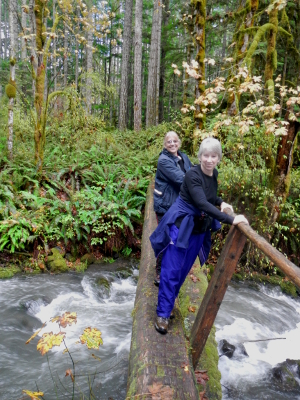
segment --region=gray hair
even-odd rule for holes
[[[167,141],[169,136],[172,134],[176,135],[178,139],[179,143],[179,149],[181,146],[181,141],[178,135],[175,131],[171,131],[167,132],[164,138],[164,147]]]
[[[199,149],[198,156],[199,161],[201,161],[202,154],[207,151],[209,152],[213,152],[217,154],[219,158],[219,162],[221,160],[222,156],[222,152],[221,143],[216,139],[212,137],[211,137],[204,139],[201,144]]]

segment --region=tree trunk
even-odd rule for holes
[[[284,204],[289,193],[290,186],[291,180],[291,170],[293,163],[293,153],[297,138],[297,135],[300,130],[300,123],[297,121],[289,121],[289,115],[290,111],[288,110],[285,116],[285,120],[289,122],[288,130],[287,135],[280,137],[277,150],[276,164],[273,175],[272,180],[274,187],[275,201],[272,205],[271,214],[271,220],[273,223],[276,222],[280,214],[280,207]]]
[[[164,118],[164,103],[165,91],[166,69],[166,57],[168,41],[168,32],[167,27],[169,20],[170,15],[169,10],[169,0],[165,0],[164,3],[165,6],[163,11],[162,26],[163,31],[162,32],[161,55],[160,70],[159,93],[160,102],[159,105],[159,123],[163,122]]]
[[[75,56],[75,84],[76,92],[78,89],[78,84],[79,66],[79,44],[77,38],[75,38],[76,43]],[[77,23],[76,26],[76,33],[79,34],[79,27],[80,29],[79,22],[80,12],[80,8],[78,5],[76,8]]]
[[[1,0],[0,5],[0,28],[2,32],[2,6],[3,2]],[[0,61],[3,57],[2,50],[2,34],[0,34]],[[1,84],[0,86],[0,97],[1,95]]]
[[[205,56],[205,33],[206,11],[206,0],[191,0],[195,10],[194,14],[195,16],[195,21],[194,28],[197,54],[196,55],[196,60],[199,66],[196,71],[201,77],[196,81],[195,92],[195,99],[199,98],[205,90],[205,86],[203,82],[205,79],[205,66],[204,62]],[[204,125],[205,117],[200,108],[198,104],[194,113],[194,119],[196,124],[196,128],[202,129]]]
[[[22,36],[21,43],[21,60],[24,62],[26,59],[27,54],[26,47],[26,43],[23,37]],[[23,33],[23,35],[26,35],[27,21],[27,15],[26,13],[22,11],[21,16],[21,21]],[[22,6],[26,6],[27,1],[26,0],[22,0]],[[1,23],[0,21],[0,25],[1,27]],[[0,46],[1,48],[1,44],[0,42]],[[1,21],[1,17],[0,19]]]
[[[159,0],[155,0],[154,4],[152,24],[151,41],[148,72],[147,102],[146,119],[146,127],[152,126],[156,124],[156,94],[158,59],[158,47],[159,33],[158,31],[160,14],[159,7],[161,7],[161,4]]]
[[[64,76],[63,83],[65,89],[67,85],[68,71],[68,30],[66,22],[64,25],[64,58],[63,62],[64,70]]]
[[[92,15],[93,14],[89,13],[89,25],[87,35],[86,57],[86,110],[88,114],[91,114],[92,94],[92,81],[91,77],[92,69],[92,63],[93,55],[92,51],[93,41],[92,22],[93,23],[92,19]]]
[[[29,3],[30,28],[31,32],[31,55],[32,77],[32,91],[33,99],[35,98],[36,86],[37,65],[38,61],[37,62],[36,43],[36,22],[34,9],[35,5],[35,0],[30,0]]]
[[[7,86],[7,94],[9,98],[8,117],[8,142],[7,142],[9,158],[12,159],[13,155],[13,120],[14,114],[13,116],[14,101],[16,94],[15,72],[16,54],[16,46],[15,27],[16,23],[17,1],[15,0],[10,0],[9,7],[9,18],[10,40],[10,80]]]
[[[162,19],[162,6],[160,6],[159,9],[158,28],[158,40],[157,59],[157,73],[156,92],[156,125],[158,125],[159,121],[159,96],[160,92],[159,88],[160,80],[161,58],[161,39]]]
[[[268,97],[268,101],[269,105],[273,105],[275,101],[275,96],[273,75],[277,68],[277,59],[276,42],[278,27],[278,10],[276,6],[276,0],[271,0],[275,7],[270,11],[269,18],[269,23],[273,25],[273,28],[268,31],[267,38],[267,50],[265,70],[265,83],[266,93]]]
[[[142,126],[142,14],[143,0],[136,0],[135,13],[135,26],[134,49],[134,131],[140,131]]]
[[[2,58],[6,59],[8,54],[7,50],[8,46],[8,22],[7,20],[8,16],[7,7],[8,2],[4,2],[4,57]]]
[[[125,0],[124,23],[123,40],[122,61],[121,74],[120,95],[119,118],[119,130],[125,130],[127,126],[127,120],[128,98],[129,68],[130,54],[131,44],[132,22],[133,0]]]

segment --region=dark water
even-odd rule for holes
[[[69,355],[63,354],[64,346],[55,347],[43,356],[36,349],[37,343],[44,332],[59,332],[58,324],[49,322],[51,318],[68,311],[77,313],[77,323],[61,330],[67,333],[65,342],[73,358],[76,376],[75,399],[109,399],[119,400],[126,398],[127,375],[132,323],[131,313],[133,308],[136,289],[136,277],[122,279],[112,272],[103,272],[97,267],[90,267],[85,274],[70,273],[59,275],[17,276],[9,280],[0,280],[0,400],[28,399],[21,390],[44,391],[44,399],[72,399],[73,387],[70,377],[65,377],[65,371],[73,368]],[[86,327],[97,328],[102,332],[103,346],[98,350],[90,350],[84,345],[76,343]],[[48,324],[32,342],[26,345],[25,343],[44,322]],[[111,283],[110,292],[98,283],[101,277],[107,278]],[[119,266],[124,266],[124,261],[116,261],[113,269]]]
[[[254,288],[246,284],[231,284],[227,291],[217,317],[216,322],[217,331],[216,336],[217,340],[225,339],[235,345],[243,342],[249,357],[245,357],[237,353],[232,359],[222,356],[219,361],[219,369],[222,375],[223,399],[238,400],[300,400],[300,389],[293,392],[285,391],[275,385],[270,378],[270,372],[273,367],[289,358],[300,360],[300,299],[294,299],[282,294],[278,288],[267,287],[261,285]],[[280,340],[270,340],[259,342],[246,342],[250,340],[272,339],[273,338],[285,338]]]

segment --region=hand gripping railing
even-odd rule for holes
[[[262,237],[255,232],[250,226],[243,223],[236,226],[232,226],[227,236],[225,244],[222,251],[199,309],[194,323],[192,327],[190,339],[192,350],[192,359],[194,370],[199,360],[220,306],[234,271],[236,267],[247,238],[254,244],[300,289],[300,268],[295,265]],[[230,209],[226,208],[225,212],[230,215],[235,216]]]

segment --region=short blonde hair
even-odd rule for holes
[[[168,140],[168,138],[171,134],[176,135],[176,137],[178,138],[179,146],[180,149],[181,145],[181,141],[178,135],[175,131],[170,131],[168,132],[167,132],[164,138],[164,146],[165,146]]]
[[[198,156],[199,161],[201,161],[202,154],[207,151],[217,153],[217,154],[219,158],[219,162],[222,158],[222,150],[221,143],[216,139],[212,137],[211,137],[204,139],[201,144],[199,149]]]

